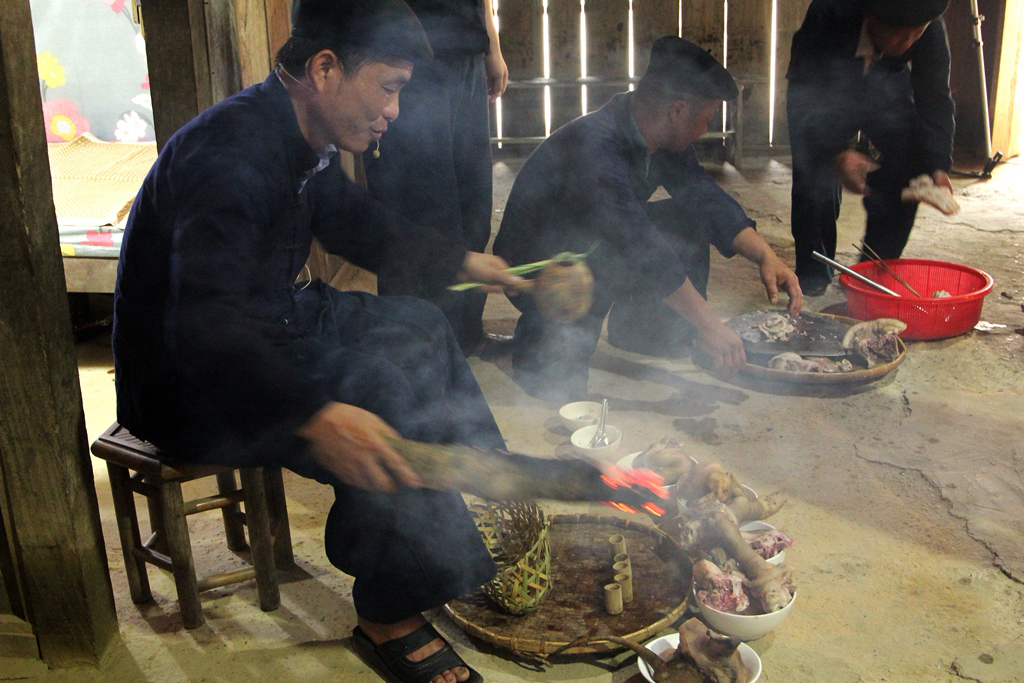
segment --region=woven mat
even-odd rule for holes
[[[68,143],[49,143],[48,148],[55,208],[59,225],[98,227],[106,225],[118,225],[125,219],[144,179],[157,157],[156,143],[110,143],[101,141],[89,134],[85,134]]]
[[[689,564],[673,541],[642,518],[636,520],[581,514],[553,516],[550,530],[553,590],[537,609],[522,617],[511,616],[495,608],[480,591],[447,603],[445,612],[470,635],[518,654],[547,654],[583,636],[594,639],[615,634],[638,642],[654,635],[678,619],[684,612],[690,583]],[[612,580],[610,548],[607,539],[616,532],[625,536],[634,576],[634,599],[622,614],[611,616],[604,609],[603,586]],[[617,645],[605,642],[568,649],[563,654],[597,653],[622,649]]]

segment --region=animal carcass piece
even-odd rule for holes
[[[766,560],[774,557],[787,548],[792,546],[793,540],[783,532],[776,529],[768,529],[754,532],[741,531],[741,535],[750,547],[759,555]]]
[[[607,636],[595,642],[610,641],[628,648],[634,652],[650,666],[655,683],[748,683],[752,674],[743,662],[738,650],[740,641],[723,635],[709,629],[698,618],[691,618],[679,628],[679,645],[675,651],[668,651],[660,657],[646,647],[618,636]]]
[[[749,598],[743,588],[744,576],[736,572],[725,571],[709,560],[702,559],[693,564],[693,577],[698,599],[706,605],[719,611],[736,613],[745,611],[750,605]]]
[[[849,360],[844,359],[837,362],[823,357],[803,357],[793,352],[786,352],[769,359],[768,368],[790,372],[808,372],[825,373],[852,372],[853,366]]]
[[[796,329],[787,316],[777,314],[773,314],[765,319],[757,328],[766,336],[768,342],[778,341],[787,342],[789,337]]]
[[[953,215],[960,212],[960,206],[948,188],[936,185],[930,175],[924,174],[910,180],[908,187],[903,189],[901,195],[902,201],[907,202],[917,201],[930,204],[947,215]]]
[[[873,367],[880,362],[889,362],[897,358],[900,352],[898,335],[906,329],[907,325],[900,320],[888,318],[883,318],[857,324],[851,327],[844,336],[842,343],[845,349],[863,358],[869,368]]]
[[[634,469],[647,469],[655,472],[667,483],[674,483],[683,478],[688,476],[693,466],[693,462],[680,443],[674,439],[666,437],[659,442],[651,445],[635,458],[632,465]]]

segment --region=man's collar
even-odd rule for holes
[[[859,40],[855,54],[855,57],[864,59],[864,73],[865,75],[873,63],[882,59],[883,54],[877,50],[872,40],[869,32],[867,19],[865,18],[862,24]]]
[[[629,144],[630,150],[637,160],[641,160],[645,168],[645,174],[649,173],[650,161],[649,149],[646,141],[640,131],[632,114],[631,101],[631,93],[624,93],[616,97],[622,97],[622,109],[624,113],[621,117],[621,128],[626,140]]]
[[[300,177],[305,176],[307,172],[320,166],[322,157],[321,150],[314,150],[302,134],[288,91],[276,71],[272,71],[260,87],[263,92],[267,94],[274,107],[274,119],[285,141],[289,157],[293,160],[295,175]]]

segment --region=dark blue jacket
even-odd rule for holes
[[[950,53],[944,24],[941,19],[932,22],[917,42],[901,57],[883,57],[864,74],[864,60],[855,56],[864,19],[864,0],[813,0],[801,27],[794,36],[788,75],[788,114],[794,162],[827,163],[861,130],[865,130],[876,144],[883,147],[887,138],[902,146],[908,142],[918,166],[926,172],[950,169],[954,126],[954,106],[949,87]]]
[[[213,106],[181,129],[165,145],[134,202],[122,244],[115,298],[113,341],[119,421],[137,436],[165,447],[202,451],[227,432],[238,436],[272,426],[294,429],[329,401],[327,390],[314,371],[324,354],[316,328],[329,291],[318,283],[304,290],[295,286],[315,235],[329,251],[373,272],[391,268],[409,276],[411,282],[432,282],[439,288],[452,281],[466,251],[391,215],[344,175],[336,155],[327,167],[303,183],[320,159],[302,136],[287,92],[273,73],[266,81]]]
[[[665,297],[677,290],[689,277],[683,261],[646,213],[645,205],[660,185],[674,198],[684,197],[701,207],[704,215],[690,218],[706,223],[712,242],[725,257],[733,255],[731,244],[740,231],[755,224],[742,209],[703,169],[692,146],[679,154],[660,150],[651,156],[631,117],[628,92],[614,96],[605,106],[558,129],[535,150],[516,177],[494,245],[494,253],[514,265],[547,259],[562,251],[581,253],[595,249],[588,259],[599,294],[619,295],[649,293]]]

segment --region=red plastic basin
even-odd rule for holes
[[[888,266],[923,296],[916,297],[893,277],[871,262],[864,262],[850,267],[856,272],[900,294],[896,297],[885,294],[845,274],[841,275],[840,282],[846,292],[848,315],[864,321],[882,318],[896,318],[907,324],[907,329],[899,336],[906,340],[930,340],[954,337],[970,331],[980,320],[984,299],[994,287],[992,276],[980,270],[954,263],[917,259],[896,259],[884,261]],[[952,295],[947,298],[932,298],[932,294],[942,289]]]

